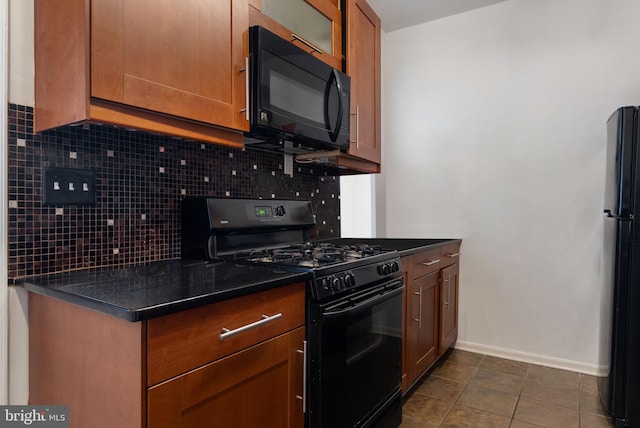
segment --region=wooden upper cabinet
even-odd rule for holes
[[[323,162],[327,161],[341,167],[341,174],[379,173],[381,160],[381,75],[381,25],[380,20],[371,7],[363,0],[342,0],[345,28],[345,62],[344,71],[351,77],[350,134],[350,146],[346,153],[339,150],[299,155],[298,160],[312,161],[319,159]]]
[[[245,106],[245,59],[243,47],[243,36],[248,26],[247,1],[237,0],[195,1],[176,2],[171,0],[92,0],[91,21],[91,96],[145,109],[230,128],[248,130],[248,123],[242,110]]]
[[[364,0],[348,0],[346,10],[347,16],[346,51],[346,72],[351,78],[351,144],[348,154],[372,163],[372,172],[379,172],[379,166],[381,159],[381,120],[380,79],[381,59],[380,39],[381,29],[380,19]]]
[[[249,0],[249,26],[259,25],[287,40],[337,69],[342,69],[343,52],[342,45],[342,13],[340,9],[339,0]]]
[[[35,120],[36,131],[85,120],[101,122],[238,147],[243,147],[242,131],[250,128],[246,115],[246,67],[248,20],[248,6],[246,0],[211,0],[178,2],[163,0],[35,0],[36,109]]]

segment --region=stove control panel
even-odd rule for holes
[[[386,275],[384,276],[400,271],[400,265],[398,261],[391,261],[391,262],[379,264],[377,267],[377,270],[380,275]]]
[[[271,206],[266,206],[255,206],[254,209],[255,215],[257,218],[272,217],[276,216],[277,217],[283,217],[286,212],[284,205],[278,205],[273,207]]]
[[[333,294],[338,293],[349,288],[353,288],[356,284],[356,280],[354,274],[348,271],[321,278],[317,282],[321,290],[321,294],[325,295],[329,295]]]
[[[312,297],[316,300],[322,300],[326,298],[348,293],[353,290],[366,288],[367,286],[377,284],[388,279],[399,276],[401,271],[400,258],[394,258],[375,264],[370,264],[332,273],[324,276],[317,276],[312,285]]]

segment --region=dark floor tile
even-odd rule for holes
[[[468,382],[473,376],[476,371],[476,368],[472,366],[463,363],[459,363],[446,361],[435,368],[431,374],[434,376],[440,377],[460,382]]]
[[[511,418],[513,415],[518,399],[518,394],[504,392],[487,388],[477,385],[469,384],[465,389],[456,403],[469,407],[493,413]]]
[[[593,414],[581,414],[580,421],[580,428],[613,428],[614,426],[610,418]]]
[[[559,406],[530,399],[525,397],[521,397],[517,405],[514,418],[516,420],[527,422],[544,427],[553,428],[578,428],[580,423],[578,410]]]
[[[438,428],[438,425],[433,425],[419,418],[403,415],[402,422],[399,428]]]
[[[423,394],[431,397],[440,399],[454,403],[465,387],[466,383],[430,375],[416,388],[415,393]]]
[[[522,377],[526,375],[529,364],[496,357],[486,356],[482,361],[479,368],[486,370]]]
[[[522,421],[514,420],[512,420],[511,423],[510,428],[540,428],[540,425],[537,425]]]
[[[515,394],[519,394],[523,383],[523,378],[516,376],[480,369],[478,369],[470,381],[470,384],[479,385],[496,390]]]
[[[580,410],[582,414],[589,413],[603,416],[607,415],[603,407],[598,393],[593,393],[581,391],[580,396]]]
[[[481,354],[465,351],[453,349],[443,356],[444,361],[459,363],[465,364],[474,367],[478,367],[481,363],[485,357],[483,354]]]
[[[552,368],[534,365],[530,365],[527,372],[526,379],[535,380],[539,382],[540,384],[551,387],[571,389],[579,389],[579,375],[578,373]]]
[[[606,417],[599,399],[596,377],[563,370],[528,364],[456,350],[447,353],[425,379],[415,387],[413,394],[406,401],[403,407],[403,422],[400,428],[465,427],[482,428],[487,427],[534,428],[546,427],[553,428],[613,428],[610,418]]]
[[[585,392],[592,393],[598,393],[597,377],[584,374],[579,374],[580,384],[580,390]]]
[[[557,405],[559,406],[571,408],[576,410],[580,408],[580,394],[578,388],[566,388],[555,386],[550,386],[546,383],[541,383],[540,381],[528,379],[524,383],[521,394],[524,397],[530,398],[535,400]]]
[[[451,428],[453,427],[462,428],[466,427],[471,428],[508,428],[510,424],[510,418],[471,408],[458,404],[456,404],[451,410],[440,427],[445,428]]]
[[[437,426],[442,422],[454,403],[427,396],[420,394],[414,394],[403,404],[403,417],[406,416],[412,421],[420,421]]]

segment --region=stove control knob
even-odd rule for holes
[[[399,265],[397,261],[395,261],[391,263],[391,272],[398,272],[400,269]]]
[[[275,215],[278,216],[284,216],[285,212],[285,210],[284,206],[280,205],[275,207]]]
[[[355,276],[351,273],[347,273],[344,279],[345,285],[348,288],[355,286]]]
[[[342,289],[341,284],[340,278],[336,277],[335,277],[331,279],[331,287],[334,292],[340,291]]]
[[[378,273],[381,275],[389,275],[391,269],[389,264],[383,264],[378,266]]]

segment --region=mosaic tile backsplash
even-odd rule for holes
[[[121,267],[180,257],[180,200],[187,196],[278,199],[302,199],[311,201],[316,215],[317,238],[339,237],[340,233],[339,171],[331,166],[294,164],[293,177],[284,174],[283,155],[252,150],[241,150],[102,125],[69,126],[33,135],[33,107],[10,104],[8,114],[9,199],[8,203],[9,281],[21,276],[50,273],[99,266]],[[42,201],[43,168],[47,166],[93,170],[96,176],[97,204],[93,206],[43,206]]]

